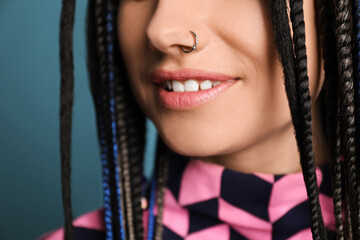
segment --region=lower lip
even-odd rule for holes
[[[167,107],[171,109],[180,110],[189,109],[197,107],[214,99],[226,90],[236,83],[236,80],[229,80],[224,82],[223,82],[216,86],[210,89],[191,92],[169,92],[160,85],[158,87],[158,94],[162,103]]]

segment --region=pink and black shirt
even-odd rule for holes
[[[283,239],[296,240],[312,239],[310,227],[310,218],[307,194],[304,183],[302,173],[280,175],[264,174],[247,174],[231,170],[215,164],[205,162],[195,158],[189,159],[175,154],[170,161],[168,184],[165,193],[164,210],[163,214],[164,240],[241,240],[245,239],[264,240],[279,240]],[[333,205],[330,172],[329,167],[325,165],[316,169],[320,194],[320,202],[325,224],[329,234],[329,239],[335,239],[335,219],[333,213]],[[105,239],[103,216],[103,210],[98,210],[82,216],[75,221],[75,239],[100,240]],[[62,228],[41,239],[52,240],[62,239]],[[144,214],[145,234],[147,230],[147,210]],[[155,215],[157,211],[155,206]]]

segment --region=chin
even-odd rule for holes
[[[186,156],[198,157],[202,157],[213,156],[226,153],[227,145],[223,143],[228,143],[230,141],[218,136],[220,135],[213,134],[207,135],[203,133],[199,133],[195,134],[194,133],[188,134],[192,137],[186,137],[189,135],[183,134],[168,134],[158,131],[160,136],[168,147],[173,151],[178,154]]]
[[[173,143],[164,140],[164,141],[169,148],[174,152],[181,155],[193,157],[204,157],[216,155],[218,154],[218,151],[215,149],[204,146],[191,145],[187,144],[181,144],[175,143],[177,144],[171,144]]]

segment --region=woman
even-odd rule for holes
[[[265,0],[187,1],[89,0],[88,18],[88,46],[91,87],[96,108],[103,169],[104,193],[104,210],[82,217],[91,223],[81,225],[77,219],[72,227],[70,193],[70,144],[73,77],[71,43],[74,8],[74,1],[63,0],[61,34],[62,83],[61,100],[61,138],[63,198],[65,219],[65,239],[91,239],[245,239],[360,239],[358,140],[357,108],[358,64],[356,41],[356,25],[358,1],[337,1]],[[144,146],[145,116],[153,121],[159,133],[156,168],[149,192],[142,182],[142,166]],[[91,230],[93,221],[101,221],[100,227]]]

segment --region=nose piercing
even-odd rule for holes
[[[184,53],[189,53],[193,51],[194,50],[196,50],[197,44],[198,42],[196,34],[192,31],[188,31],[194,36],[195,40],[195,44],[192,48],[192,49],[187,51],[186,49],[185,51],[181,45],[180,48]]]

